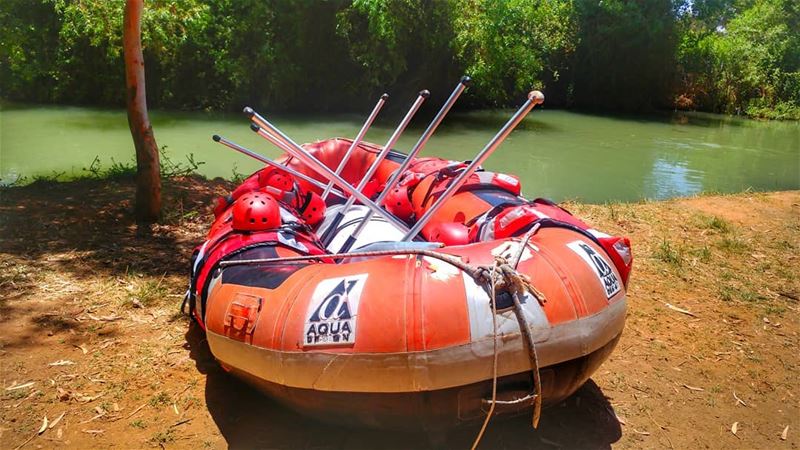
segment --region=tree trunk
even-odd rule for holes
[[[141,45],[141,19],[143,8],[143,0],[126,0],[123,25],[123,44],[126,80],[126,93],[127,111],[129,126],[135,146],[137,166],[135,209],[135,217],[138,222],[153,223],[159,218],[161,206],[161,187],[159,153],[147,112],[143,53]]]

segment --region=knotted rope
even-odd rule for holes
[[[472,276],[475,280],[477,284],[481,285],[492,298],[490,291],[501,292],[507,292],[511,295],[520,295],[524,296],[527,292],[531,295],[542,305],[546,302],[546,298],[543,293],[531,284],[530,277],[523,273],[518,272],[503,256],[495,256],[495,265],[489,266],[478,266]]]

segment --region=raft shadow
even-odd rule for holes
[[[512,449],[551,449],[555,448],[578,449],[610,449],[612,444],[618,441],[622,435],[621,426],[608,399],[594,381],[590,379],[572,396],[560,404],[543,410],[538,428],[534,430],[531,425],[531,416],[527,414],[508,419],[491,421],[479,447],[487,449],[507,448]],[[470,448],[473,440],[478,432],[478,426],[464,431],[457,439],[449,439],[447,448]]]
[[[315,449],[376,449],[470,448],[481,424],[457,428],[442,435],[375,430],[323,423],[296,413],[228,374],[215,362],[202,330],[193,322],[186,334],[186,342],[198,370],[206,376],[205,398],[207,407],[215,423],[231,449],[253,449],[257,448],[284,449],[306,448]],[[538,430],[532,430],[529,415],[492,420],[482,440],[480,448],[537,449],[567,448],[594,449],[609,449],[622,435],[621,427],[608,400],[597,385],[591,379],[565,402],[544,411]]]

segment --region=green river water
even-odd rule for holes
[[[598,202],[669,198],[707,192],[736,192],[751,188],[755,190],[800,189],[800,122],[766,122],[699,113],[680,113],[657,116],[602,116],[536,108],[485,164],[486,169],[520,175],[525,196]],[[97,157],[105,167],[113,162],[132,162],[133,148],[124,111],[68,107],[5,105],[0,113],[0,180],[7,184],[22,176],[29,178],[63,172],[62,179],[79,174]],[[182,162],[188,153],[204,163],[199,172],[210,177],[231,177],[234,172],[250,174],[259,164],[211,141],[215,132],[272,158],[280,153],[250,131],[245,116],[233,115],[152,111],[151,116],[157,141],[173,161]],[[449,115],[422,154],[453,159],[471,159],[509,117],[512,111],[482,111]],[[309,142],[330,137],[354,137],[364,118],[353,115],[301,116],[267,115],[278,126],[298,142]],[[418,118],[404,134],[395,148],[408,152],[428,122]],[[383,145],[396,124],[392,119],[375,123],[365,140]]]

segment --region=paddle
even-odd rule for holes
[[[308,182],[319,188],[324,188],[327,186],[313,178],[282,164],[256,153],[233,142],[218,135],[213,135],[212,138],[214,141],[224,145],[229,148],[251,157],[263,163],[276,168]],[[345,199],[347,196],[337,190],[331,190],[333,194]]]
[[[526,101],[509,120],[475,157],[463,171],[452,181],[444,192],[428,209],[403,238],[402,241],[410,241],[416,236],[448,199],[452,197],[457,191],[477,169],[499,146],[530,111],[535,106],[544,102],[544,95],[539,91],[531,91],[528,95]]]
[[[268,129],[283,142],[288,145],[289,154],[293,155],[313,170],[330,181],[332,181],[342,189],[345,193],[349,194],[386,219],[399,229],[405,231],[409,229],[402,221],[391,214],[383,210],[358,190],[353,188],[349,183],[336,174],[330,169],[264,118],[258,114],[250,107],[245,107],[244,112],[249,115],[252,121],[251,129],[258,134],[271,142],[269,138],[270,134],[265,131],[262,127]]]

